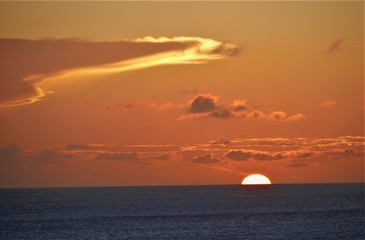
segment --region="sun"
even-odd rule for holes
[[[241,184],[244,185],[264,185],[271,184],[271,183],[270,179],[263,175],[259,174],[253,174],[244,178]]]

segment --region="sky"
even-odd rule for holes
[[[124,186],[167,185],[239,184],[246,175],[257,173],[264,174],[274,183],[309,183],[364,182],[364,5],[363,1],[331,2],[144,2],[89,2],[0,2],[0,158],[0,187]]]

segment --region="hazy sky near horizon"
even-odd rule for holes
[[[238,183],[249,173],[264,173],[275,183],[329,182],[346,182],[363,181],[364,167],[364,2],[348,2],[0,2],[0,111],[0,187],[42,186],[141,185],[198,184],[223,184]]]

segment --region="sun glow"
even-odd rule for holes
[[[264,185],[271,184],[271,181],[266,176],[259,174],[252,174],[254,175],[250,175],[243,179],[242,183],[240,184],[245,185]]]

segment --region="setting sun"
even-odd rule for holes
[[[245,185],[258,185],[271,184],[271,181],[266,176],[259,174],[252,174],[254,175],[250,175],[243,179],[242,183],[240,184]]]

